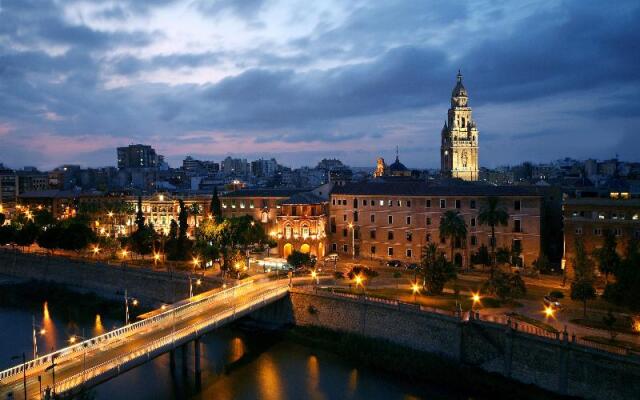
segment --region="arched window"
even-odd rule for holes
[[[303,239],[304,239],[308,238],[309,234],[309,226],[306,224],[302,224],[301,228],[301,232]]]
[[[285,228],[285,236],[287,239],[291,238],[292,234],[292,229],[291,225],[286,225]]]
[[[261,217],[261,222],[264,223],[268,223],[269,217],[267,212],[262,212]]]

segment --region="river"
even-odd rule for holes
[[[316,350],[281,338],[277,335],[260,331],[247,331],[236,327],[217,330],[202,339],[202,386],[196,390],[193,373],[193,345],[189,347],[187,376],[182,376],[180,351],[176,352],[178,366],[173,374],[169,367],[169,355],[164,355],[98,386],[93,391],[97,400],[131,399],[266,399],[445,399],[470,399],[469,393],[455,393],[435,385],[417,384],[380,371],[360,367],[331,353]],[[116,321],[104,320],[98,314],[87,319],[94,323],[77,324],[72,321],[62,321],[55,316],[55,309],[44,303],[41,311],[35,313],[35,320],[38,330],[44,328],[44,334],[37,337],[39,353],[64,346],[72,335],[97,335],[116,326]],[[0,308],[0,370],[19,362],[10,358],[17,356],[21,358],[23,350],[29,359],[32,355],[32,313],[26,310],[13,308]]]

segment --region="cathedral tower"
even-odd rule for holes
[[[477,181],[479,172],[478,163],[478,131],[475,122],[472,118],[472,111],[468,104],[468,94],[462,83],[462,76],[459,70],[457,77],[457,82],[452,92],[451,107],[448,111],[448,116],[441,133],[441,171],[443,175],[470,181]]]

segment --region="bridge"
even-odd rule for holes
[[[15,398],[25,398],[33,399],[45,398],[40,389],[52,388],[52,394],[60,395],[76,393],[83,388],[91,387],[144,363],[164,353],[171,353],[171,366],[175,367],[175,349],[182,347],[185,359],[187,342],[195,341],[195,360],[196,384],[200,375],[199,339],[202,335],[244,316],[285,296],[289,290],[288,281],[266,280],[248,282],[230,288],[201,294],[142,320],[34,359],[0,372],[0,399]]]

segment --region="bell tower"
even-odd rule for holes
[[[462,82],[462,74],[458,70],[457,82],[452,92],[451,103],[447,118],[441,132],[441,171],[443,175],[470,181],[477,181],[479,172],[478,163],[478,131],[475,122],[472,117],[472,111],[468,104],[468,96],[467,91]]]

